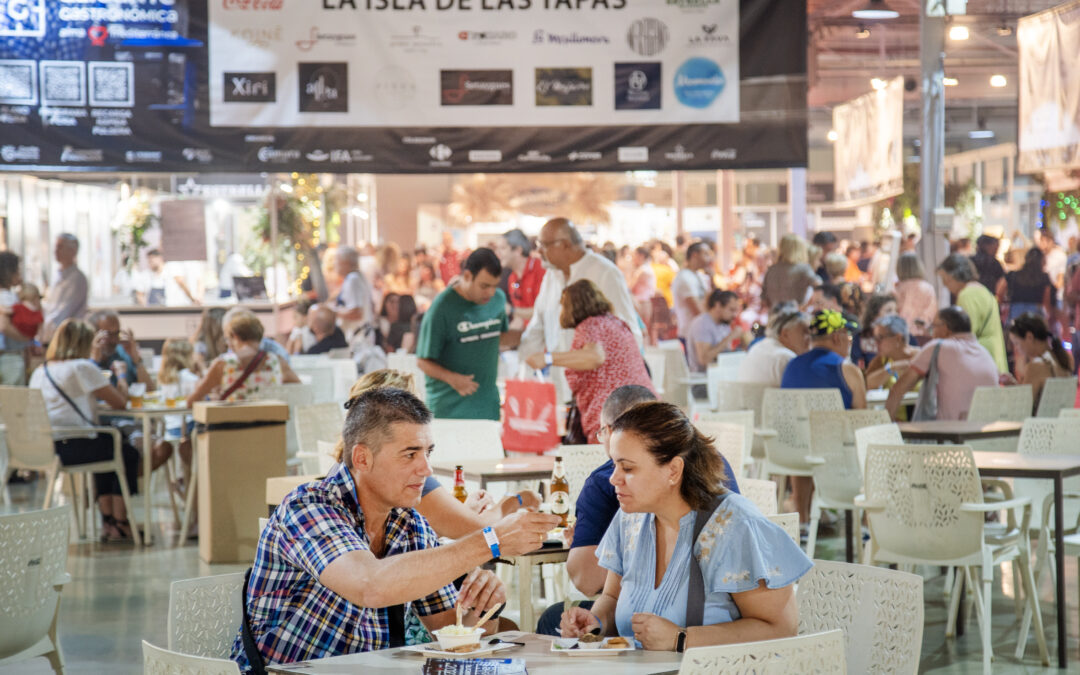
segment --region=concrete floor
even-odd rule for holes
[[[169,590],[172,580],[244,570],[242,565],[209,565],[201,562],[194,541],[178,549],[170,544],[175,538],[168,509],[158,509],[158,535],[153,545],[137,551],[130,545],[80,542],[73,536],[67,567],[73,578],[62,594],[60,637],[69,673],[141,673],[141,639],[165,646]],[[944,640],[945,604],[943,594],[943,576],[924,570],[926,606],[921,673],[981,673],[981,647],[976,622],[972,620],[964,637]],[[1034,638],[1030,639],[1024,662],[1018,662],[1012,657],[1016,643],[1017,624],[1011,594],[1004,594],[999,573],[994,594],[993,642],[996,655],[994,673],[1022,674],[1063,672],[1039,666]],[[1067,559],[1069,672],[1080,672],[1076,559]],[[1052,661],[1056,663],[1056,632],[1051,593],[1048,585],[1042,589],[1043,614]],[[24,509],[40,503],[38,485],[12,485],[14,509]],[[823,532],[818,541],[818,557],[830,559],[843,559],[842,542],[834,532]],[[15,673],[52,673],[43,658],[0,669],[0,675]]]

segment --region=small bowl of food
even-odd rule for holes
[[[482,627],[462,626],[451,624],[432,632],[437,639],[441,650],[459,652],[472,650],[466,648],[475,646],[476,650],[480,648],[480,640],[484,631]]]
[[[598,649],[602,647],[604,643],[604,639],[602,636],[590,633],[588,633],[578,638],[577,645],[578,649]]]

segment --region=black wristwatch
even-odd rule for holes
[[[677,653],[683,653],[685,650],[685,645],[687,637],[687,633],[686,630],[680,630],[677,635],[676,650]]]

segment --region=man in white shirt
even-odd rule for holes
[[[617,267],[605,257],[587,250],[580,234],[566,218],[554,218],[546,223],[540,231],[538,248],[548,270],[541,284],[534,308],[534,314],[522,336],[518,352],[523,360],[539,352],[565,351],[570,348],[574,330],[561,328],[560,319],[562,291],[571,283],[586,278],[594,282],[612,305],[612,313],[627,323],[640,347],[642,343],[642,334],[639,320],[624,277]]]
[[[356,333],[363,332],[370,326],[373,318],[373,306],[371,288],[363,274],[359,270],[359,253],[355,247],[342,245],[336,249],[336,273],[344,279],[335,303],[335,310],[340,327],[351,342]]]
[[[766,337],[752,345],[739,367],[737,380],[741,382],[765,384],[774,387],[780,387],[785,368],[791,359],[808,351],[810,347],[809,317],[793,302],[777,304],[771,312],[766,330]]]
[[[68,318],[82,318],[87,312],[88,283],[86,277],[76,266],[76,260],[79,249],[79,241],[76,236],[68,233],[61,233],[55,241],[54,255],[59,267],[47,295],[45,319],[43,336],[47,342],[55,330],[62,321]]]
[[[678,336],[685,341],[688,337],[691,322],[700,314],[706,311],[705,303],[706,291],[701,272],[712,264],[712,251],[708,242],[695,242],[688,247],[686,253],[686,264],[677,274],[672,284],[672,293],[678,326]],[[688,352],[691,345],[687,344]]]

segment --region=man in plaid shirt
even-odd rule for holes
[[[430,631],[456,621],[455,603],[470,611],[464,623],[474,623],[484,611],[505,600],[505,588],[493,573],[477,567],[492,558],[495,551],[510,558],[539,548],[547,532],[558,524],[558,516],[523,511],[505,517],[488,532],[476,532],[442,547],[430,525],[415,509],[426,477],[432,473],[427,459],[434,448],[429,427],[431,413],[414,395],[399,389],[385,388],[370,390],[352,400],[344,427],[344,463],[325,479],[300,486],[286,497],[263,530],[244,598],[254,645],[265,663],[287,663],[396,646],[403,636],[397,632],[402,613],[415,612]],[[233,646],[232,657],[246,672],[256,666],[246,655],[242,629]],[[459,592],[452,580],[467,574]]]

